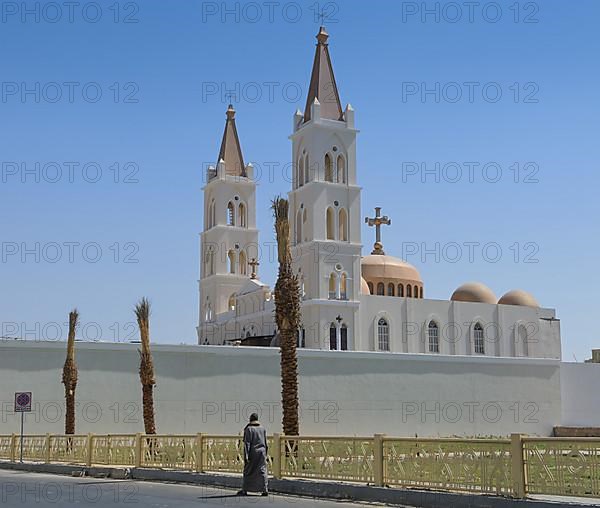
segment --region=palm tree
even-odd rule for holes
[[[156,434],[156,428],[154,414],[153,390],[156,383],[152,356],[150,348],[149,324],[150,308],[150,303],[144,296],[135,307],[135,312],[140,331],[141,347],[139,351],[140,357],[140,366],[139,373],[142,386],[142,395],[143,413],[145,432],[148,436]]]
[[[279,272],[275,290],[275,312],[276,322],[280,338],[282,395],[283,422],[282,422],[284,434],[290,436],[299,436],[298,397],[298,367],[296,346],[297,336],[300,324],[300,289],[297,276],[292,272],[290,241],[290,226],[288,216],[289,204],[286,199],[278,197],[272,203],[272,208],[274,213],[275,227],[278,249]]]
[[[62,382],[65,387],[66,410],[65,425],[65,434],[70,435],[75,434],[75,393],[78,377],[78,372],[75,360],[75,332],[78,325],[79,314],[76,308],[69,313],[69,327],[67,347],[67,354],[63,369]]]

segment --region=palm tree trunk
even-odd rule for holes
[[[136,305],[135,312],[140,331],[141,346],[140,355],[140,366],[139,373],[142,386],[142,397],[143,413],[145,433],[148,435],[156,434],[156,430],[154,410],[153,390],[156,383],[152,356],[150,348],[149,322],[150,310],[150,304],[146,298],[142,298],[142,300]]]
[[[75,309],[69,313],[69,330],[67,346],[67,354],[63,369],[62,379],[65,389],[66,412],[65,415],[65,434],[70,435],[75,434],[75,428],[76,424],[75,417],[75,394],[78,378],[78,372],[75,360],[75,332],[78,324],[79,312]]]
[[[273,202],[272,207],[274,212],[278,251],[279,271],[278,278],[275,288],[275,306],[276,322],[280,338],[282,397],[283,418],[282,423],[284,434],[290,436],[299,436],[298,391],[297,335],[300,325],[300,289],[297,276],[293,272],[291,262],[290,235],[290,228],[288,216],[289,205],[287,200],[277,197]]]
[[[145,427],[145,434],[152,435],[156,434],[156,430],[154,418],[153,385],[143,385],[142,388],[143,410],[143,415]]]

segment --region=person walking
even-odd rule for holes
[[[244,464],[242,488],[237,494],[244,497],[249,492],[261,492],[262,496],[268,496],[267,457],[268,448],[267,441],[267,434],[265,428],[261,425],[257,414],[253,413],[249,418],[249,422],[244,429],[243,443],[244,453]]]

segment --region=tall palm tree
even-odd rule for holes
[[[276,322],[280,338],[282,397],[283,420],[282,422],[284,435],[295,436],[299,435],[298,397],[298,368],[296,344],[301,317],[300,310],[300,289],[298,279],[292,270],[290,240],[290,227],[288,215],[289,204],[286,199],[278,197],[272,201],[278,250],[279,273],[275,289],[275,312]]]
[[[146,435],[151,435],[156,434],[156,429],[154,411],[153,390],[156,383],[155,378],[153,361],[150,346],[149,325],[150,303],[144,296],[135,307],[135,312],[140,331],[141,347],[139,351],[140,357],[140,366],[139,373],[142,386],[142,393],[143,415],[145,431]]]
[[[75,357],[75,332],[78,325],[79,315],[76,308],[69,313],[69,327],[67,347],[67,354],[63,369],[62,382],[65,387],[66,410],[65,423],[65,434],[70,435],[75,434],[75,394],[78,378],[78,372]]]

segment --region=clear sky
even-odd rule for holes
[[[44,2],[1,2],[0,25],[1,90],[0,105],[0,212],[2,257],[0,261],[0,318],[3,334],[42,338],[65,337],[68,310],[77,305],[82,317],[81,337],[123,341],[135,337],[132,308],[142,295],[153,302],[152,337],[155,342],[194,343],[198,317],[199,235],[202,225],[203,168],[216,160],[225,118],[227,90],[233,90],[239,133],[245,158],[264,169],[257,194],[260,241],[273,242],[270,199],[291,187],[283,168],[290,162],[290,135],[293,111],[304,106],[318,24],[314,13],[325,8],[333,63],[342,102],[354,105],[358,129],[358,172],[364,216],[380,205],[394,223],[382,232],[386,252],[412,262],[423,276],[426,297],[446,300],[463,281],[480,280],[499,296],[511,288],[529,289],[543,306],[556,308],[561,321],[564,359],[583,361],[600,342],[595,322],[599,283],[599,82],[599,1],[480,2],[476,5],[462,2],[210,2],[83,2],[74,7]],[[265,257],[259,269],[263,280],[273,283],[277,267]],[[369,253],[375,234],[363,225],[363,252]]]

